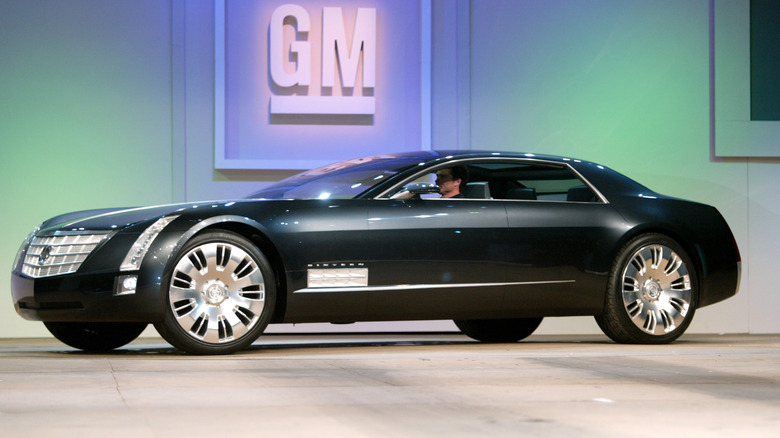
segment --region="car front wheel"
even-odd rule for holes
[[[696,306],[698,284],[695,270],[691,260],[681,246],[669,237],[658,234],[646,234],[633,239],[623,246],[613,266],[609,280],[604,312],[596,317],[596,321],[605,334],[616,342],[631,343],[659,344],[672,342],[684,333],[693,318]]]
[[[270,321],[274,305],[275,287],[273,272],[267,259],[252,243],[237,234],[222,231],[205,233],[196,237],[183,248],[167,278],[167,306],[164,319],[154,325],[163,338],[177,348],[193,354],[227,354],[246,348],[260,335]]]

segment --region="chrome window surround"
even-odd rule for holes
[[[32,238],[25,254],[22,269],[24,275],[34,278],[41,278],[72,273],[77,271],[81,265],[97,246],[107,238],[110,232],[57,232],[52,235],[37,235]]]
[[[375,196],[374,199],[390,199],[391,195],[400,190],[404,184],[414,180],[419,177],[428,173],[432,173],[439,169],[455,166],[502,161],[521,164],[539,164],[553,166],[567,169],[595,193],[600,203],[609,204],[608,200],[600,191],[572,166],[568,163],[562,163],[531,157],[524,158],[518,157],[494,156],[492,157],[471,157],[451,160],[429,166],[387,189]],[[515,201],[504,199],[490,199],[489,201]],[[568,201],[532,201],[535,202],[570,202]],[[580,160],[566,159],[572,161],[578,161]]]

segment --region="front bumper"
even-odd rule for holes
[[[160,292],[160,279],[139,277],[135,294],[118,294],[117,279],[128,273],[122,272],[84,275],[74,274],[34,279],[14,272],[11,279],[11,287],[14,306],[18,314],[28,320],[50,322],[55,321],[68,322],[153,322],[161,320],[164,314],[165,299]]]

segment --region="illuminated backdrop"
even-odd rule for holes
[[[316,0],[276,1],[229,0],[216,3],[216,36],[224,35],[224,44],[216,44],[217,82],[217,124],[215,156],[216,168],[311,168],[338,160],[393,151],[420,150],[422,146],[421,35],[421,6],[418,0],[350,0],[335,2]],[[224,94],[224,106],[220,105],[220,96]]]

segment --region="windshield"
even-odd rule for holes
[[[284,199],[351,199],[379,184],[401,171],[420,163],[420,158],[398,158],[394,156],[375,156],[337,163],[301,173],[285,179],[277,183],[251,195],[247,198]]]

